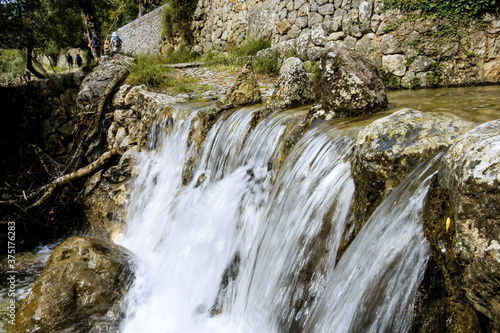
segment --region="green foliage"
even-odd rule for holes
[[[395,75],[385,68],[382,68],[378,70],[380,74],[383,82],[386,88],[390,90],[397,90],[401,88],[401,83],[399,78]]]
[[[196,78],[189,76],[182,76],[176,75],[175,70],[167,66],[170,63],[168,57],[158,56],[146,56],[145,55],[137,57],[137,63],[130,69],[130,73],[126,81],[129,84],[134,85],[145,84],[150,90],[157,91],[166,91],[175,94],[191,92],[198,90],[206,89],[206,87],[199,87],[198,81]]]
[[[315,61],[307,61],[304,63],[306,71],[308,72],[313,82],[315,82],[320,70],[319,62]]]
[[[396,29],[399,25],[398,23],[388,24],[384,29],[384,32],[387,33]]]
[[[194,86],[197,82],[197,81],[194,77],[190,76],[181,76],[183,77],[175,78],[176,79],[170,81],[170,85],[169,86],[173,92],[174,94],[185,93],[193,92],[195,90]]]
[[[235,57],[244,57],[254,55],[256,55],[258,51],[271,47],[271,42],[266,39],[260,39],[250,38],[245,40],[241,43],[233,48],[232,55]]]
[[[168,73],[172,70],[165,66],[166,62],[165,59],[159,56],[139,56],[135,65],[131,67],[129,75],[127,79],[127,83],[135,85],[142,84],[146,85],[149,89],[160,89],[168,86],[170,78]]]
[[[436,61],[438,62],[433,63],[427,72],[427,76],[426,77],[431,87],[438,87],[439,83],[441,82],[442,78],[443,65],[441,61]]]
[[[239,45],[235,47],[231,53],[210,52],[204,56],[204,60],[206,67],[215,68],[219,70],[226,70],[235,71],[237,67],[244,66],[247,61],[249,56],[254,56],[261,50],[270,47],[270,42],[266,40],[249,39],[244,41]],[[273,52],[274,53],[252,58],[252,65],[255,72],[274,76],[279,74],[279,70],[278,59],[279,55],[277,51]]]
[[[422,35],[427,36],[438,39],[443,40],[458,41],[460,38],[460,34],[456,25],[453,24],[449,25],[438,24],[437,28],[434,30],[426,32],[423,32]]]
[[[164,56],[164,61],[167,63],[180,63],[193,62],[199,59],[201,55],[197,53],[192,51],[191,48],[188,47],[184,45],[177,50],[176,50],[172,47],[169,48]]]
[[[14,49],[0,49],[0,72],[1,82],[8,84],[12,82],[17,78],[24,74],[26,66],[26,59],[25,55],[21,51]]]
[[[279,73],[279,66],[278,62],[279,54],[276,50],[275,52],[259,57],[254,58],[252,64],[255,72],[265,74],[272,76],[277,76]]]
[[[192,20],[192,16],[197,2],[193,0],[166,0],[168,5],[163,14],[162,23],[162,35],[172,42],[173,36],[179,35],[186,43],[191,44],[193,39],[193,37],[191,33],[190,24]]]
[[[406,12],[418,10],[425,16],[447,17],[453,19],[471,18],[476,17],[485,12],[494,12],[500,10],[500,1],[496,0],[384,0],[384,9],[392,9],[396,8]]]

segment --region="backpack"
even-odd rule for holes
[[[120,47],[121,45],[121,39],[118,37],[117,37],[113,39],[113,43],[115,47]]]
[[[92,39],[92,47],[97,49],[98,48],[100,47],[100,43],[98,38],[96,37],[98,36],[93,36]]]

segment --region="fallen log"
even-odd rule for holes
[[[19,199],[8,200],[0,201],[0,205],[20,205],[25,204],[36,199],[34,203],[28,206],[25,210],[28,210],[39,207],[49,200],[56,189],[69,183],[87,176],[95,172],[106,164],[114,156],[123,154],[123,149],[117,147],[112,150],[105,152],[100,158],[86,166],[68,174],[66,174],[57,178],[48,184],[37,189]]]

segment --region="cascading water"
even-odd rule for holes
[[[139,172],[130,201],[130,220],[126,237],[122,244],[137,255],[136,278],[127,298],[126,317],[121,326],[121,332],[232,332],[331,331],[334,326],[336,332],[371,331],[411,322],[411,314],[407,310],[412,302],[414,291],[418,285],[428,256],[427,246],[416,221],[423,191],[400,190],[370,220],[345,253],[340,262],[336,263],[338,248],[352,233],[352,201],[354,185],[350,175],[349,156],[354,142],[346,136],[331,137],[318,129],[311,130],[296,144],[279,170],[281,145],[286,128],[294,111],[269,116],[252,130],[251,122],[257,109],[245,108],[216,123],[208,135],[192,183],[182,187],[182,171],[189,157],[195,154],[187,144],[195,111],[187,115],[180,111],[164,124],[169,128],[156,135],[156,150],[138,154]],[[405,311],[394,307],[395,302],[405,304]],[[399,261],[407,261],[408,265],[399,265]]]
[[[411,323],[413,305],[417,288],[421,282],[430,251],[429,246],[423,232],[421,220],[423,203],[432,175],[436,172],[440,155],[436,155],[413,172],[387,197],[370,218],[346,251],[326,283],[327,287],[323,293],[306,327],[306,332],[330,332],[333,326],[336,332],[406,332]]]

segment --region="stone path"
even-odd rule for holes
[[[194,93],[192,97],[188,95],[190,99],[203,98],[201,99],[212,100],[221,99],[234,83],[240,72],[221,71],[221,72],[212,70],[206,67],[196,66],[186,66],[186,64],[176,64],[176,66],[169,66],[178,69],[173,75],[178,77],[183,76],[191,76],[201,81],[200,85],[206,87],[206,91],[199,93]],[[257,75],[257,79],[261,90],[263,102],[272,94],[274,86],[275,79],[264,75]]]

